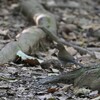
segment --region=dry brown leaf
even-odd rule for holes
[[[17,56],[20,57],[23,62],[28,64],[31,65],[37,65],[43,62],[43,61],[34,57],[29,56],[24,53],[23,52],[19,50],[17,53]]]
[[[59,90],[58,88],[48,88],[47,92],[49,93],[53,93]]]

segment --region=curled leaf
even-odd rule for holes
[[[37,65],[43,62],[43,61],[34,57],[29,56],[24,53],[20,50],[17,52],[17,56],[20,57],[23,62],[28,64],[31,65]]]

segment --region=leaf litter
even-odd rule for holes
[[[84,89],[74,89],[72,84],[66,85],[68,84],[61,85],[57,84],[58,87],[52,89],[52,85],[48,84],[49,85],[42,86],[38,84],[38,80],[39,78],[43,78],[49,75],[50,74],[59,75],[57,74],[65,70],[64,69],[57,60],[57,57],[55,52],[50,48],[51,49],[48,51],[48,55],[45,51],[45,57],[41,60],[45,60],[45,58],[48,58],[48,62],[44,63],[44,65],[40,64],[41,65],[34,64],[32,63],[31,66],[21,62],[20,64],[16,64],[12,62],[9,63],[4,65],[1,65],[0,70],[0,74],[2,74],[6,77],[16,78],[18,80],[12,82],[8,81],[8,82],[1,80],[0,83],[0,95],[1,99],[8,100],[15,100],[13,99],[20,100],[27,100],[25,99],[32,100],[46,100],[44,99],[51,100],[64,100],[68,99],[79,100],[89,100],[98,96],[98,91],[94,91],[83,88]],[[69,41],[71,41],[75,43],[84,47],[87,47],[92,41],[95,45],[96,43],[95,47],[100,48],[99,38],[100,36],[100,24],[99,26],[100,20],[100,13],[99,15],[100,9],[99,4],[100,4],[99,0],[94,1],[92,0],[85,1],[83,0],[71,1],[69,0],[65,1],[53,0],[50,1],[48,0],[44,2],[43,0],[39,0],[45,7],[57,17],[58,25],[59,26],[58,31],[58,35]],[[19,6],[18,5],[18,1],[14,0],[9,0],[11,1],[3,0],[5,1],[0,1],[0,6],[1,10],[0,11],[3,13],[0,13],[0,41],[0,49],[3,47],[1,42],[4,41],[5,43],[10,41],[10,39],[14,39],[18,33],[19,33],[25,28],[32,25],[31,24],[25,17],[15,10],[14,9]],[[80,57],[80,58],[84,57],[81,59],[84,64],[91,63],[96,63],[100,61],[93,58],[90,59],[89,54],[87,57],[87,54],[81,55],[78,51],[73,49],[73,48],[68,47],[69,51],[76,57]],[[22,51],[21,56],[19,53],[18,56],[22,57],[22,60],[24,60],[23,57],[27,57],[24,59],[28,59],[26,63],[28,63],[33,62],[33,57],[25,54],[24,55]],[[100,53],[93,50],[94,54],[95,54],[97,59],[100,59],[99,54]],[[54,60],[50,61],[49,58],[54,58]],[[42,94],[40,95],[37,93],[42,92]],[[75,95],[78,94],[80,93],[83,95],[77,95],[79,96]],[[73,93],[75,92],[74,90],[77,90],[77,93]],[[46,91],[50,91],[48,93],[44,92]],[[59,88],[58,92],[56,90]],[[51,90],[46,90],[49,89]],[[53,91],[52,93],[50,92]]]

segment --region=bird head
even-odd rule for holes
[[[60,50],[60,51],[65,49],[63,45],[61,44],[57,44],[56,48],[59,50]]]

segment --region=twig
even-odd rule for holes
[[[17,79],[14,78],[9,78],[1,76],[0,75],[0,80],[5,81],[13,81]]]
[[[66,41],[65,40],[58,37],[54,34],[47,30],[45,27],[39,26],[39,28],[41,28],[45,33],[51,37],[51,39],[52,39],[57,42],[57,43],[62,44],[73,47],[78,50],[82,51],[82,52],[90,54],[91,56],[95,56],[93,52],[88,50],[88,49],[80,47],[76,45]]]
[[[96,47],[89,47],[86,49],[93,51],[100,51],[100,48]]]

